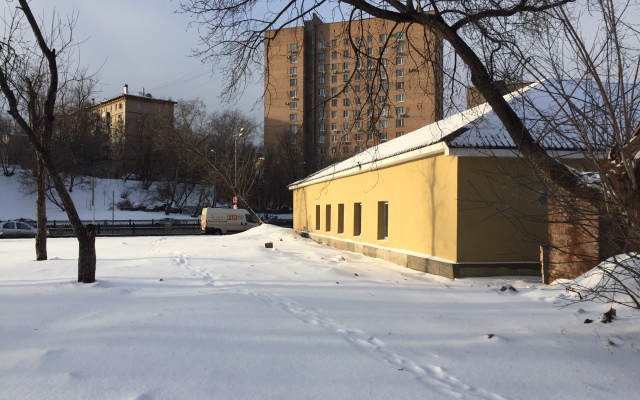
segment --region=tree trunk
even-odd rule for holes
[[[79,245],[78,272],[78,282],[88,283],[95,282],[96,266],[96,259],[95,242],[96,232],[94,224],[88,224],[83,232],[77,234]]]
[[[35,243],[36,257],[37,261],[47,260],[47,227],[46,223],[47,219],[46,208],[46,192],[45,194],[46,170],[42,159],[38,154],[37,159],[37,169],[36,184],[37,188],[36,209],[36,213],[37,231]]]

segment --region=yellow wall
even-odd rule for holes
[[[548,214],[541,183],[522,159],[486,157],[459,157],[459,188],[458,239],[458,262],[486,262],[539,261],[539,246],[547,242],[547,225],[543,222]]]
[[[374,171],[367,171],[357,175],[303,187],[294,191],[294,229],[387,248],[398,249],[430,255],[454,262],[457,262],[457,183],[458,157],[435,156]],[[381,200],[389,203],[389,234],[387,239],[378,239],[378,204]],[[353,236],[354,206],[356,202],[362,202],[362,235]],[[344,204],[344,233],[338,234],[338,204]],[[331,230],[326,232],[326,207],[331,204]],[[316,205],[320,205],[320,229],[316,230]]]

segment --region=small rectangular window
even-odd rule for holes
[[[343,234],[344,232],[344,204],[338,204],[338,222],[337,233],[339,234]]]
[[[315,214],[315,230],[318,231],[321,229],[320,224],[321,219],[320,212],[320,205],[316,205]]]
[[[389,210],[387,201],[378,202],[378,234],[377,236],[379,240],[383,240],[388,238],[388,232]]]
[[[356,236],[360,236],[362,232],[362,203],[354,203],[354,218],[353,235]]]
[[[331,230],[331,205],[326,205],[325,210],[326,208],[325,223],[325,230],[326,232],[330,232]]]

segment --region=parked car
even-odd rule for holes
[[[176,219],[172,218],[163,218],[155,220],[155,225],[168,225],[166,224],[175,225],[180,224],[180,221]]]
[[[16,221],[10,221],[6,222],[0,223],[0,238],[34,238],[37,232],[36,228],[24,222]]]
[[[292,228],[293,226],[293,219],[291,218],[280,218],[278,215],[270,217],[268,220],[262,222],[288,228]]]

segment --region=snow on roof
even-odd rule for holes
[[[367,149],[346,160],[333,164],[290,185],[290,189],[322,178],[333,177],[340,173],[350,170],[374,169],[379,167],[380,161],[441,143],[443,148],[478,149],[503,149],[518,150],[499,118],[489,104],[485,103],[433,123],[400,137]],[[564,151],[578,151],[586,148],[584,137],[573,132],[573,125],[569,122],[575,107],[567,105],[569,96],[574,104],[593,102],[593,95],[588,82],[560,81],[546,81],[534,83],[504,96],[514,110],[521,118],[532,134],[547,150]]]

